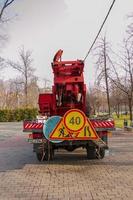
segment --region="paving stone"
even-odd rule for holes
[[[109,138],[110,153],[102,160],[86,160],[86,151],[80,149],[71,153],[60,151],[56,152],[54,161],[41,163],[36,160],[36,156],[32,152],[32,145],[26,142],[26,135],[22,133],[22,123],[0,123],[0,200],[66,200],[129,200],[133,200],[133,133],[125,132],[114,132],[112,137]]]

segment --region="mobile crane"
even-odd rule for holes
[[[54,84],[52,87],[52,92],[39,94],[39,112],[41,117],[36,119],[32,121],[25,120],[23,124],[23,130],[26,132],[30,132],[28,141],[33,143],[33,151],[36,152],[37,158],[40,161],[46,160],[50,160],[54,158],[54,150],[61,148],[65,149],[68,151],[72,151],[79,147],[86,148],[87,154],[87,158],[90,159],[103,158],[105,154],[105,151],[108,147],[108,132],[114,129],[114,120],[108,120],[88,119],[86,111],[86,86],[84,82],[84,77],[83,73],[84,69],[84,60],[68,61],[62,61],[62,55],[63,51],[59,50],[55,55],[52,64],[51,63],[54,76]]]

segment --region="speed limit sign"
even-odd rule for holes
[[[72,109],[67,112],[66,113],[64,116],[64,123],[67,129],[71,132],[77,132],[81,130],[85,125],[86,119],[85,114],[80,110],[76,109]]]

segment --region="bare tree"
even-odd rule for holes
[[[5,0],[1,2],[0,5],[0,24],[8,20],[7,17],[5,20],[4,16],[5,12],[7,9],[15,0]]]
[[[18,76],[17,78],[11,79],[8,81],[9,87],[8,85],[9,91],[11,94],[12,94],[10,98],[12,102],[12,104],[10,104],[14,107],[10,107],[10,109],[13,108],[18,108],[24,105],[22,104],[23,102],[22,100],[23,96],[23,82],[22,78]]]
[[[89,87],[89,92],[87,92],[87,100],[86,98],[87,106],[87,111],[89,111],[89,114],[94,114],[95,116],[96,112],[99,116],[99,113],[105,111],[107,107],[106,99],[105,96],[105,92],[103,92],[101,88],[98,86],[96,85],[94,86],[90,88]]]
[[[95,55],[97,58],[97,60],[96,65],[98,74],[97,77],[97,81],[96,81],[98,85],[104,80],[106,93],[107,98],[108,110],[109,115],[111,114],[110,105],[109,88],[109,82],[108,78],[109,70],[109,54],[108,56],[109,52],[109,48],[110,49],[109,45],[106,41],[106,37],[102,38],[101,38],[96,45],[95,50],[94,48]]]
[[[116,113],[118,119],[120,116],[120,112],[124,111],[125,113],[126,111],[126,106],[125,106],[127,103],[126,95],[117,87],[116,86],[113,82],[111,85],[110,98],[110,103],[113,111]]]
[[[38,80],[38,78],[37,77],[33,77],[28,85],[28,104],[31,108],[32,107],[36,108],[38,106],[37,101],[38,103],[39,92],[40,90],[37,82]]]
[[[3,80],[0,80],[0,109],[3,109],[5,106],[5,85]]]
[[[7,23],[11,18],[12,17],[8,15],[7,11],[9,7],[13,4],[15,0],[4,0],[0,2],[0,32],[1,30],[0,35],[0,43],[3,43],[4,40],[4,43],[7,39],[8,38],[6,34],[2,32],[4,31],[2,31],[3,29],[3,24],[4,26],[6,21]]]
[[[124,40],[124,43],[123,50],[121,53],[121,55],[117,55],[117,61],[119,58],[119,62],[115,65],[112,64],[112,76],[109,76],[109,78],[114,85],[118,88],[126,95],[128,102],[129,109],[130,115],[130,119],[132,122],[133,118],[132,110],[133,102],[133,43],[129,43],[131,42],[127,39],[128,40]]]
[[[32,52],[28,50],[26,52],[23,46],[21,49],[20,47],[19,54],[19,62],[8,61],[8,65],[12,67],[14,69],[18,71],[23,81],[24,89],[25,101],[25,105],[27,108],[28,104],[28,84],[29,84],[31,79],[34,77],[35,77],[34,74],[35,69],[32,66],[33,61],[32,56]]]
[[[3,61],[5,61],[4,58],[0,57],[0,69],[1,71],[4,67],[5,62]]]
[[[21,108],[25,106],[25,101],[24,90],[22,77],[17,76],[17,78],[11,79],[6,81],[0,80],[0,109],[14,109]],[[28,85],[28,97],[27,101],[28,107],[35,108],[38,106],[37,101],[39,93],[39,88],[37,83],[37,79],[36,77],[32,77]]]
[[[128,18],[130,22],[129,23],[129,24],[127,28],[128,38],[129,40],[133,39],[133,13],[129,15],[128,14]]]
[[[8,8],[12,5],[15,0],[4,0],[0,1],[0,48],[3,44],[3,42],[4,44],[6,40],[7,42],[7,34],[6,36],[5,32],[1,31],[3,30],[3,23],[4,25],[6,21],[7,22],[10,18],[8,15],[8,13],[6,12]],[[0,72],[5,66],[5,61],[1,56],[0,59]]]

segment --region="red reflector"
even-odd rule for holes
[[[38,139],[43,138],[43,134],[41,133],[31,133],[33,134],[29,134],[29,138],[32,139]]]
[[[32,139],[33,139],[33,134],[29,134],[29,138]]]

